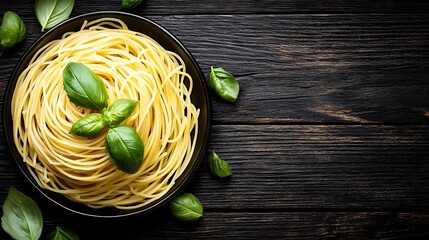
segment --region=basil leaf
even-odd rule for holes
[[[26,27],[24,23],[21,19],[16,13],[9,11],[4,14],[2,22],[0,29],[0,39],[1,47],[4,49],[8,49],[12,47],[16,44],[22,41],[26,36]]]
[[[228,163],[225,161],[219,158],[219,156],[214,152],[213,152],[209,155],[208,159],[208,163],[210,171],[215,175],[221,178],[224,178],[232,175],[232,171]]]
[[[101,79],[90,69],[85,65],[81,63],[69,62],[63,71],[63,81],[64,89],[71,101],[77,105],[87,108],[96,110],[96,109],[100,110],[107,106],[107,102],[108,96],[107,91]]]
[[[239,84],[236,80],[232,74],[219,67],[215,68],[211,67],[210,80],[210,87],[215,91],[217,95],[223,99],[223,100],[231,102],[235,102],[238,96],[239,92]]]
[[[137,172],[141,165],[143,161],[144,153],[144,146],[142,141],[140,137],[134,128],[123,125],[111,127],[108,132],[106,138],[106,149],[109,155],[110,159],[119,169],[123,171],[131,174]]]
[[[56,229],[52,232],[49,234],[48,239],[51,240],[79,240],[79,236],[72,230],[67,228],[60,227],[56,227]]]
[[[185,221],[195,221],[199,219],[203,214],[203,208],[201,203],[193,194],[189,193],[183,193],[177,197],[172,200],[169,204],[169,206],[170,210],[174,217],[180,220]]]
[[[110,104],[107,108],[103,109],[103,121],[105,122],[105,126],[116,125],[120,123],[130,116],[134,110],[138,103],[138,100],[126,99],[119,99]]]
[[[122,0],[121,7],[122,10],[131,10],[135,8],[140,5],[143,1],[144,0]]]
[[[72,127],[69,132],[71,134],[78,135],[76,136],[81,136],[90,137],[98,135],[105,127],[104,123],[102,120],[102,115],[99,113],[92,113],[83,117],[74,123]]]
[[[38,20],[42,27],[42,33],[46,29],[52,28],[52,27],[65,20],[68,19],[72,11],[74,4],[74,0],[35,0],[35,8],[36,16]]]
[[[35,240],[40,238],[42,232],[43,224],[43,220],[41,212],[36,203],[30,198],[15,188],[14,187],[10,187],[8,195],[2,207],[3,211],[2,222],[1,224],[3,229],[14,239],[27,240]]]

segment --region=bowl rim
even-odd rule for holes
[[[212,104],[211,95],[206,78],[200,66],[190,51],[185,46],[182,42],[164,27],[154,21],[142,16],[126,12],[118,11],[95,11],[78,15],[70,18],[60,23],[47,31],[38,37],[34,41],[24,52],[15,66],[10,76],[3,96],[2,117],[3,130],[9,151],[20,170],[27,180],[40,194],[61,208],[79,215],[89,217],[110,219],[127,217],[146,214],[155,210],[163,206],[180,193],[181,193],[193,178],[197,171],[207,151],[211,133],[212,123]],[[62,195],[42,188],[36,182],[31,175],[26,173],[26,169],[17,161],[22,161],[21,155],[14,153],[13,149],[17,150],[12,137],[10,140],[9,133],[7,121],[9,120],[8,113],[10,109],[10,100],[13,95],[11,91],[15,89],[20,67],[26,60],[35,47],[44,39],[55,31],[72,22],[82,20],[86,17],[104,16],[108,15],[113,18],[129,17],[146,23],[154,27],[164,34],[180,48],[189,59],[196,71],[201,82],[203,93],[206,103],[207,121],[202,140],[203,142],[195,162],[191,167],[190,171],[178,185],[171,192],[171,189],[160,198],[153,203],[134,210],[127,210],[127,212],[118,214],[97,214],[80,211],[65,205],[49,195]],[[78,203],[64,197],[64,201],[69,201],[83,206],[89,209],[91,208],[82,203]],[[121,209],[116,210],[121,212]]]

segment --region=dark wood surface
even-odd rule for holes
[[[195,194],[203,202],[205,212],[202,219],[194,223],[185,223],[174,220],[165,207],[150,214],[121,220],[96,220],[74,215],[48,203],[23,178],[11,156],[4,140],[4,133],[0,129],[0,201],[4,202],[9,186],[16,186],[38,202],[44,217],[43,239],[58,225],[74,229],[82,239],[266,239],[429,239],[429,1],[347,1],[257,0],[225,1],[145,0],[143,5],[132,12],[149,18],[161,24],[181,40],[194,55],[208,77],[211,65],[224,67],[235,75],[241,86],[241,92],[237,103],[226,103],[213,96],[213,128],[209,147],[230,163],[234,174],[228,181],[220,181],[210,176],[205,160],[186,190]],[[0,15],[9,10],[17,12],[27,24],[28,36],[24,42],[0,58],[0,100],[2,105],[5,88],[14,67],[24,52],[41,34],[35,15],[33,1],[0,1]],[[76,0],[72,16],[103,10],[120,10],[120,1],[94,0],[88,1]],[[7,234],[0,230],[0,239],[8,239]]]

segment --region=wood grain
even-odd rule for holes
[[[129,233],[118,233],[118,238],[123,237],[126,239],[154,238],[179,239],[268,239],[373,239],[404,239],[408,237],[415,239],[429,238],[428,225],[429,214],[369,212],[347,213],[322,213],[318,212],[300,213],[293,212],[277,213],[228,213],[208,212],[203,219],[195,224],[183,224],[176,221],[170,222],[171,229],[166,229],[162,226],[151,223],[143,227],[146,229],[145,234],[136,235]],[[131,226],[142,226],[138,223],[131,223]],[[126,223],[121,226],[130,226]],[[170,216],[166,214],[166,219]]]
[[[203,164],[194,182],[192,189],[203,201],[207,202],[209,208],[224,209],[343,209],[404,209],[421,210],[428,209],[429,186],[425,183],[429,182],[429,141],[429,128],[420,126],[317,126],[288,126],[278,125],[252,126],[246,125],[240,126],[218,125],[214,127],[210,149],[229,162],[233,170],[233,176],[227,181],[218,181],[208,174],[207,164]]]
[[[340,0],[327,0],[323,1],[309,0],[266,0],[262,1],[256,0],[240,0],[240,4],[233,0],[227,0],[223,1],[211,0],[190,1],[182,0],[145,0],[143,4],[131,12],[146,15],[173,15],[177,14],[186,15],[190,14],[194,15],[203,14],[263,14],[267,13],[274,14],[319,13],[426,13],[429,6],[428,1],[400,1],[384,0],[374,1],[356,0],[352,1]],[[108,3],[104,0],[94,0],[90,1],[80,0],[75,0],[75,6],[74,13],[79,11],[120,11],[120,4],[121,0],[112,0]],[[19,1],[2,1],[0,4],[0,9],[20,11],[26,14],[34,14],[33,8],[21,8],[24,4],[30,6],[34,5],[34,0],[21,0]]]
[[[85,236],[80,239],[125,239],[129,240],[146,239],[271,239],[397,239],[427,239],[429,235],[429,213],[397,212],[261,212],[205,212],[203,217],[198,222],[186,223],[175,221],[165,208],[155,214],[151,214],[145,217],[134,218],[117,221],[106,221],[75,217],[73,222],[63,220],[70,216],[56,217],[48,216],[50,220],[45,224],[43,233],[44,237],[57,226],[63,226],[75,229],[80,236]],[[0,231],[0,238],[8,240],[7,236]]]
[[[350,126],[298,125],[215,125],[208,151],[215,151],[230,164],[233,170],[233,176],[223,182],[210,175],[205,159],[188,190],[196,194],[209,210],[258,210],[265,209],[328,210],[332,209],[343,210],[378,210],[382,211],[403,209],[416,211],[429,209],[429,184],[429,163],[429,126],[390,126],[354,125]],[[24,184],[21,174],[11,175],[10,171],[17,168],[4,149],[0,158],[9,160],[0,163],[0,182],[4,186]],[[0,192],[0,199],[6,195],[7,187],[1,187]]]
[[[208,78],[210,65],[221,66],[234,74],[240,83],[241,92],[237,102],[232,105],[214,98],[213,108],[214,122],[224,124],[281,123],[324,123],[395,124],[429,124],[429,118],[429,25],[429,18],[425,15],[237,15],[229,16],[203,15],[201,16],[153,16],[152,18],[170,30],[187,46],[197,59]],[[25,50],[40,35],[38,24],[35,19],[27,18],[26,22],[31,26],[27,40],[20,46],[0,60],[0,91],[3,91],[14,66]]]
[[[231,123],[273,122],[294,123],[322,122],[331,123],[428,123],[429,95],[429,83],[427,79],[429,71],[429,22],[425,16],[359,15],[307,15],[301,16],[226,16],[215,18],[204,16],[192,18],[199,26],[186,25],[192,20],[190,18],[176,17],[174,21],[161,19],[161,23],[178,23],[169,27],[173,32],[184,31],[196,34],[186,34],[180,37],[196,56],[206,73],[210,65],[223,66],[237,76],[242,88],[237,104],[228,104],[218,101],[214,101],[214,119],[222,124]]]
[[[148,215],[114,221],[80,217],[54,206],[33,189],[19,171],[6,146],[3,130],[0,125],[0,202],[5,199],[9,186],[16,186],[38,202],[44,217],[43,240],[57,226],[70,227],[84,239],[369,239],[429,239],[429,78],[429,1],[301,0],[228,0],[222,1],[146,0],[142,6],[132,12],[158,22],[181,40],[196,58],[207,76],[211,65],[224,67],[235,75],[240,83],[241,92],[237,103],[226,103],[213,96],[213,131],[208,151],[215,151],[232,166],[234,176],[224,181],[211,176],[205,159],[186,191],[194,193],[204,205],[204,217],[196,223],[185,223],[174,220],[165,206]],[[28,34],[26,40],[0,58],[0,105],[2,105],[6,85],[16,63],[30,45],[42,34],[34,12],[34,0],[0,1],[0,15],[9,10],[17,12],[27,25]],[[77,0],[71,16],[97,11],[119,10],[120,1]],[[0,239],[10,239],[4,231],[0,229]]]

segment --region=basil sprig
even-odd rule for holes
[[[64,88],[70,100],[77,105],[87,108],[95,110],[102,110],[107,104],[108,96],[107,91],[101,79],[90,69],[85,65],[81,63],[69,62],[63,71],[63,80]]]
[[[193,194],[189,193],[183,193],[169,202],[169,207],[171,212],[174,217],[182,221],[195,221],[199,219],[199,218],[203,216],[203,207],[200,201]]]
[[[97,135],[102,132],[104,128],[119,124],[131,115],[138,103],[138,100],[126,99],[118,99],[112,103],[109,107],[103,109],[102,114],[98,113],[92,113],[83,117],[73,124],[72,128],[70,129],[69,133],[79,136],[92,137]]]
[[[138,101],[137,100],[127,99],[119,99],[110,104],[107,108],[103,109],[103,121],[106,127],[107,126],[115,125],[119,124],[130,116],[134,110],[138,103]]]
[[[3,215],[1,219],[1,223],[2,227],[13,239],[28,240],[36,240],[40,238],[42,232],[43,224],[43,220],[41,212],[36,203],[30,198],[15,188],[14,187],[10,187],[8,195],[2,207]]]
[[[232,171],[231,168],[228,163],[224,160],[220,159],[220,158],[214,151],[209,155],[208,159],[208,163],[210,171],[215,175],[221,178],[224,178],[232,175]]]
[[[116,126],[113,126],[109,128],[106,138],[106,149],[109,155],[110,159],[119,169],[123,171],[131,174],[137,172],[143,161],[144,150],[144,146],[142,141],[140,137],[134,128],[124,125],[120,125]]]
[[[115,164],[120,170],[131,174],[137,172],[143,162],[144,152],[144,145],[139,135],[133,127],[118,125],[130,116],[138,104],[138,100],[126,99],[119,99],[114,101],[107,108],[107,100],[108,98],[107,91],[101,79],[90,69],[85,65],[81,63],[69,62],[63,71],[63,75],[64,89],[72,102],[79,106],[96,110],[102,110],[102,113],[92,113],[83,117],[74,123],[69,132],[78,136],[91,137],[95,136],[102,132],[104,128],[109,128],[106,137],[105,144],[106,150],[109,155],[111,162]]]
[[[68,19],[72,11],[74,4],[74,0],[35,0],[35,8],[36,16],[38,20],[42,27],[42,33],[46,29],[52,28],[52,27],[65,20]]]
[[[49,234],[48,239],[51,240],[79,240],[79,236],[72,230],[68,228],[60,227],[56,227],[56,229],[52,232]]]
[[[222,68],[218,67],[218,68],[211,67],[210,80],[209,84],[211,88],[215,91],[218,96],[224,100],[230,102],[235,102],[238,96],[239,92],[239,84],[236,80],[234,76],[230,73]]]
[[[70,134],[74,134],[79,136],[92,137],[97,135],[102,132],[102,131],[105,127],[105,125],[103,121],[102,120],[102,114],[98,113],[92,113],[90,114],[85,116],[80,119],[72,125],[72,127],[69,132]]]

